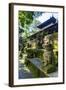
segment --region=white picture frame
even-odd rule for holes
[[[47,5],[31,4],[14,3],[10,3],[9,6],[9,86],[13,87],[16,86],[26,86],[41,85],[45,85],[60,84],[64,84],[64,6]],[[40,78],[42,77],[38,78],[33,78],[19,79],[18,72],[19,67],[17,66],[19,66],[18,61],[18,51],[19,43],[19,39],[18,34],[19,36],[18,27],[18,12],[20,11],[29,11],[29,12],[33,11],[37,12],[36,11],[40,12],[38,11],[45,12],[54,12],[52,13],[57,12],[58,14],[58,77],[52,77]]]

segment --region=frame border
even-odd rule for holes
[[[64,55],[65,57],[64,52],[64,35],[65,37],[64,33],[64,29],[65,25],[64,26],[65,20],[64,22],[65,15],[65,11],[64,6],[50,5],[36,4],[20,3],[9,3],[9,85],[10,87],[14,87],[27,86],[36,86],[40,85],[38,86],[43,85],[53,85],[60,84],[64,84],[65,80],[64,82],[65,77],[64,70],[65,72],[64,68],[65,64],[64,66]],[[19,5],[30,6],[34,6],[39,7],[37,6],[44,7],[50,7],[57,8],[55,7],[60,8],[64,9],[63,10],[63,18],[62,16],[63,20],[63,82],[53,83],[44,83],[40,84],[42,83],[38,84],[32,84],[18,85],[14,85],[14,5]]]

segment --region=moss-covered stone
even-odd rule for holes
[[[51,64],[50,64],[46,67],[47,69],[47,73],[51,73],[56,71],[56,66]]]
[[[42,49],[28,49],[26,51],[27,53],[27,57],[30,58],[35,58],[36,57],[41,59],[42,61],[44,59],[43,54],[44,54],[44,50]]]

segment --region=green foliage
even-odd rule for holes
[[[48,74],[44,71],[41,70],[41,66],[40,69],[34,65],[34,64],[29,61],[29,58],[26,58],[25,63],[28,68],[29,68],[32,73],[34,77],[34,78],[41,77],[48,77]]]
[[[36,29],[37,24],[41,23],[37,20],[35,19],[38,17],[43,14],[41,13],[43,12],[39,12],[27,11],[19,11],[19,13],[18,18],[20,23],[24,30],[22,37],[23,35],[25,39],[26,38],[31,35],[37,31],[37,27]]]
[[[29,32],[29,25],[32,23],[33,19],[33,13],[35,12],[23,11],[19,11],[19,16],[18,14],[19,18],[18,16],[19,20],[19,21],[24,30],[23,35],[21,35],[25,38],[27,38],[28,37],[30,33]]]
[[[55,61],[55,65],[58,66],[58,39],[57,41],[58,37],[58,33],[54,33],[53,35],[54,41],[53,45],[53,49]]]
[[[42,61],[44,59],[43,54],[44,54],[44,50],[40,49],[28,49],[26,50],[28,58],[35,58],[36,57],[41,59]]]
[[[54,53],[55,65],[58,66],[58,51],[54,51]]]
[[[40,21],[39,21],[35,19],[34,19],[31,25],[30,26],[31,32],[30,30],[31,34],[32,34],[36,33],[38,30],[37,25],[41,24],[40,23]]]
[[[25,24],[30,25],[28,24],[32,23],[33,19],[33,12],[21,11],[19,11],[19,19],[21,23],[21,24],[24,28]]]
[[[51,73],[56,71],[56,66],[55,66],[51,64],[50,64],[45,68],[47,69],[47,73]]]
[[[35,78],[39,76],[38,72],[39,74],[39,72],[37,68],[36,68],[34,64],[33,66],[33,64],[29,62],[28,58],[26,58],[25,63],[26,65],[30,70]]]

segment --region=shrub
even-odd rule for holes
[[[46,67],[47,69],[47,73],[51,73],[56,71],[56,66],[55,66],[51,64],[50,64]]]
[[[44,59],[43,54],[44,54],[44,50],[42,49],[28,49],[26,50],[27,54],[28,59],[29,58],[33,58],[38,57],[36,58]]]

